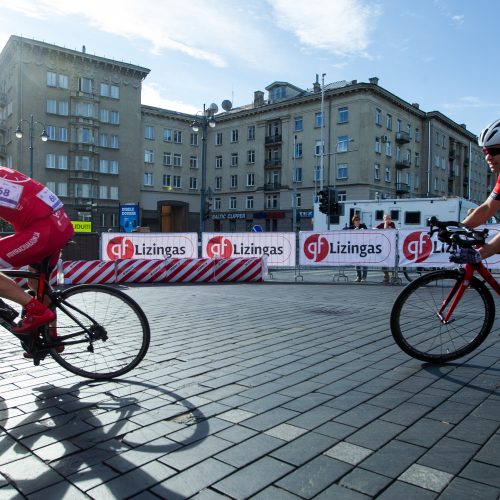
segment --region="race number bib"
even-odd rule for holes
[[[41,191],[37,193],[37,197],[50,207],[53,211],[57,211],[58,209],[62,208],[63,204],[57,196],[48,189],[49,188],[44,187]]]
[[[0,179],[0,205],[6,207],[13,209],[17,207],[23,191],[23,186],[15,184],[3,179]]]

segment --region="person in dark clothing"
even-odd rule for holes
[[[396,229],[396,226],[394,222],[393,222],[390,214],[384,214],[383,218],[383,222],[379,224],[374,228],[378,229]],[[384,276],[383,282],[387,284],[389,283],[390,279],[389,270],[385,267],[381,270],[383,270]]]
[[[351,220],[351,224],[348,229],[351,230],[358,230],[367,229],[367,226],[363,223],[358,215],[354,215]],[[367,266],[356,266],[356,270],[357,276],[354,282],[365,282],[367,277]]]

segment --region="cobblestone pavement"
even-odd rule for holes
[[[36,368],[23,358],[19,345],[4,331],[0,367],[0,499],[25,497],[33,499],[189,498],[208,499],[231,498],[283,499],[302,498],[335,499],[499,499],[500,493],[500,348],[498,328],[474,354],[446,366],[428,366],[408,357],[393,344],[388,325],[389,310],[401,287],[376,284],[281,283],[276,276],[271,283],[254,284],[139,286],[126,290],[144,307],[152,328],[152,345],[143,363],[121,381],[90,382],[67,373],[49,358]]]

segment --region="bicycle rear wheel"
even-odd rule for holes
[[[392,308],[390,322],[393,338],[401,349],[412,357],[423,361],[436,363],[454,360],[471,352],[483,342],[491,330],[495,316],[495,305],[490,292],[480,280],[474,277],[465,291],[448,323],[444,323],[438,316],[438,309],[456,284],[463,279],[463,271],[455,270],[438,270],[424,275],[407,285],[396,300]]]
[[[49,351],[56,362],[74,374],[93,379],[108,379],[123,375],[137,366],[146,354],[150,340],[150,328],[146,317],[139,305],[126,294],[114,288],[104,285],[77,285],[61,292],[62,305],[57,306],[57,333],[64,346],[64,350],[58,354],[54,348]],[[90,331],[95,332],[95,338],[90,341],[89,336],[65,310],[72,314]]]

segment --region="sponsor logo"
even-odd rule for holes
[[[307,259],[315,262],[319,262],[323,260],[328,256],[329,250],[329,242],[326,238],[319,234],[314,234],[309,236],[308,236],[304,243],[304,253]]]
[[[207,246],[207,254],[209,258],[231,258],[233,251],[233,245],[229,239],[223,236],[215,236],[208,241]]]
[[[418,231],[408,234],[403,243],[403,255],[409,260],[418,263],[425,261],[431,254],[433,250],[433,245],[431,240],[427,233]]]
[[[111,260],[132,258],[134,255],[134,246],[131,240],[125,237],[119,236],[113,238],[108,242],[106,250],[108,256]]]

